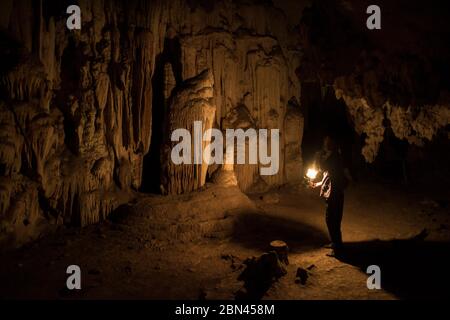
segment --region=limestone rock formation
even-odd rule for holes
[[[66,26],[66,6],[64,1],[5,0],[1,3],[0,22],[0,242],[23,243],[56,226],[63,224],[84,225],[100,221],[119,205],[127,201],[150,180],[165,193],[184,193],[203,187],[208,178],[229,185],[237,183],[241,190],[264,190],[286,183],[296,183],[301,179],[303,126],[306,119],[301,101],[301,84],[316,83],[318,88],[333,88],[335,95],[342,100],[355,130],[365,141],[362,153],[367,161],[374,161],[388,132],[414,145],[420,145],[448,129],[450,100],[448,46],[442,45],[441,37],[450,34],[447,20],[439,17],[430,22],[442,30],[440,35],[428,35],[418,22],[410,23],[419,40],[427,39],[428,46],[420,47],[421,41],[409,42],[402,35],[410,30],[395,29],[381,37],[360,27],[367,1],[286,1],[230,0],[220,1],[178,0],[78,1],[81,11],[81,30],[69,30]],[[203,120],[206,129],[280,129],[279,172],[271,176],[260,175],[261,165],[253,164],[175,167],[166,159],[172,145],[167,143],[173,129],[181,128],[192,129],[192,120]],[[402,6],[391,1],[380,0],[383,6]],[[402,12],[403,8],[386,12]]]
[[[2,1],[0,23],[2,50],[1,54],[0,97],[0,210],[1,240],[19,244],[39,235],[41,222],[45,226],[65,224],[85,225],[105,218],[111,211],[130,197],[130,191],[139,189],[144,180],[158,180],[159,172],[143,176],[144,158],[150,151],[153,137],[162,133],[154,133],[155,115],[165,111],[171,96],[185,80],[196,76],[206,69],[210,70],[214,84],[211,95],[216,109],[214,125],[220,127],[227,114],[241,104],[246,106],[257,128],[279,128],[283,134],[287,104],[292,97],[300,98],[300,85],[295,72],[300,60],[296,34],[282,10],[269,3],[254,1],[214,1],[207,5],[200,1],[82,0],[78,2],[81,10],[81,30],[67,30],[66,25],[66,9],[65,2]],[[204,166],[197,175],[170,179],[186,184],[178,189],[171,183],[165,183],[167,189],[177,193],[203,185],[206,173]],[[246,190],[258,168],[236,168],[239,184]],[[282,160],[280,173],[266,181],[269,185],[285,183],[284,164]],[[160,150],[161,142],[155,141],[154,150]],[[297,135],[297,145],[302,140]],[[28,233],[19,232],[19,227]]]
[[[300,107],[296,100],[293,100],[288,103],[284,126],[285,130],[284,140],[285,156],[285,171],[286,181],[290,183],[297,183],[302,180],[303,172],[303,162],[301,154],[301,146],[303,134],[304,120],[303,116],[300,110]]]
[[[168,104],[168,109],[167,130],[165,130],[166,140],[162,147],[162,158],[161,162],[163,166],[161,174],[162,187],[162,194],[179,194],[189,192],[197,189],[203,186],[206,180],[208,165],[204,159],[205,157],[202,153],[208,143],[203,140],[205,132],[212,127],[215,115],[215,107],[213,104],[213,89],[214,81],[211,73],[208,69],[197,76],[187,80],[182,83],[181,87],[174,92]],[[179,142],[171,141],[171,134],[178,129],[186,129],[190,134],[190,164],[179,165],[172,160],[172,151]],[[196,121],[199,125],[199,129],[200,137],[196,137],[195,126]],[[197,154],[201,161],[197,165],[194,160]],[[200,151],[196,148],[195,138],[199,138],[198,140]]]
[[[233,233],[239,222],[240,214],[257,213],[258,209],[252,201],[235,186],[213,185],[208,189],[194,191],[188,194],[145,197],[137,200],[136,204],[125,209],[127,215],[126,223],[133,227],[132,232],[144,234],[150,239],[167,240],[172,242],[176,240],[190,241],[206,237],[213,237],[220,238],[228,236]]]
[[[447,38],[450,34],[448,19],[444,14],[435,14],[435,7],[421,2],[411,6],[405,1],[387,1],[381,0],[376,4],[382,8],[382,21],[387,25],[376,31],[368,30],[363,23],[367,19],[366,10],[371,1],[332,1],[316,2],[304,10],[300,26],[301,42],[305,52],[298,72],[301,80],[319,83],[322,87],[333,86],[337,98],[344,100],[355,131],[365,140],[361,152],[367,162],[374,161],[387,134],[393,133],[394,137],[415,145],[421,145],[430,140],[438,134],[448,132],[450,103],[450,84],[448,80],[449,60],[450,52],[448,46],[443,45],[442,39]],[[428,26],[437,32],[431,31]]]
[[[438,132],[450,124],[450,101],[435,104],[407,105],[400,105],[392,102],[380,92],[375,89],[366,88],[358,92],[356,88],[360,88],[359,84],[352,81],[351,84],[347,83],[344,78],[337,78],[334,85],[336,97],[343,99],[352,118],[356,132],[360,134],[365,134],[365,145],[362,149],[362,153],[365,159],[369,162],[373,162],[383,141],[386,128],[386,122],[389,121],[389,127],[397,138],[406,140],[408,143],[422,146],[426,140],[431,141]],[[376,104],[370,97],[374,96],[379,97],[381,105]]]
[[[249,163],[249,156],[250,148],[257,148],[257,145],[251,145],[249,140],[245,139],[245,164],[237,164],[237,148],[235,148],[234,164],[230,165],[230,169],[234,171],[239,187],[244,191],[248,191],[250,187],[254,184],[256,178],[259,172],[259,165]],[[245,131],[252,129],[258,129],[255,121],[251,116],[250,112],[244,104],[240,104],[230,110],[222,120],[222,130],[231,129],[241,129]]]
[[[65,8],[60,4],[41,2],[36,6],[30,1],[2,3],[1,42],[10,49],[1,52],[2,63],[0,112],[2,144],[0,148],[3,180],[1,212],[0,219],[2,227],[1,240],[20,244],[39,234],[36,216],[58,224],[65,223],[83,226],[103,219],[121,202],[127,199],[126,194],[116,192],[139,186],[141,178],[141,158],[149,147],[151,128],[151,80],[155,47],[150,23],[158,13],[137,2],[129,2],[126,7],[118,7],[111,1],[80,1],[82,16],[82,30],[70,32],[65,25]],[[25,226],[30,232],[26,236],[17,232],[18,226]],[[123,20],[124,15],[134,24]]]

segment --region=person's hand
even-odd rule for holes
[[[310,188],[315,188],[316,186],[316,184],[312,181],[310,180],[308,184]]]

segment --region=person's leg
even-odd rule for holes
[[[331,243],[331,248],[335,247],[334,246],[335,238],[335,231],[334,224],[336,207],[334,199],[329,198],[327,201],[326,216],[326,223]]]
[[[343,196],[336,196],[331,198],[329,198],[327,202],[326,217],[326,222],[329,234],[333,247],[340,247],[342,243],[342,238],[340,229],[343,211]]]
[[[335,229],[336,204],[335,199],[328,199],[327,203],[326,216],[326,222],[331,243],[328,247],[333,250],[330,251],[332,252],[327,253],[327,256],[332,257],[336,257],[336,232],[335,234],[336,227]]]

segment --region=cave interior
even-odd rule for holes
[[[449,1],[376,1],[381,11],[381,29],[368,29],[368,0],[235,0],[215,1],[193,0],[101,0],[95,1],[5,0],[0,3],[0,284],[0,297],[10,299],[242,299],[389,299],[450,297],[450,207],[450,44]],[[279,163],[275,174],[263,175],[264,163],[174,163],[174,130],[181,129],[195,137],[195,122],[201,121],[201,137],[214,130],[225,134],[229,130],[278,130],[278,151],[268,142]],[[309,188],[304,174],[314,164],[327,136],[332,138],[348,175],[342,226],[345,255],[329,258],[323,245],[330,241],[324,216],[325,205],[317,189]],[[266,282],[255,266],[273,252],[271,241],[282,240],[289,247],[289,264],[283,265],[281,274]],[[75,264],[83,270],[81,291],[66,289],[66,267]],[[376,264],[382,269],[382,290],[367,290],[366,267]],[[81,28],[69,29],[67,7],[76,4],[80,10]],[[245,139],[246,161],[255,143]],[[309,280],[293,281],[301,268]],[[431,271],[424,281],[409,281]],[[208,141],[201,141],[200,147],[204,152]]]

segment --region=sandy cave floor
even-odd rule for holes
[[[437,193],[432,190],[420,191],[397,186],[377,184],[357,184],[350,187],[346,194],[343,225],[343,236],[346,247],[345,255],[339,259],[326,257],[329,250],[321,247],[328,241],[324,218],[324,204],[314,191],[285,187],[264,195],[250,195],[259,211],[250,215],[251,227],[236,226],[237,233],[224,237],[189,240],[149,239],[145,228],[132,228],[143,221],[145,214],[132,218],[126,217],[119,221],[108,221],[81,229],[67,228],[15,251],[0,255],[0,297],[10,299],[24,298],[55,299],[197,299],[203,296],[207,299],[234,299],[234,293],[244,284],[236,279],[242,271],[242,261],[251,256],[257,256],[267,251],[269,242],[276,239],[285,240],[290,248],[288,273],[272,285],[263,299],[369,299],[440,298],[450,296],[450,276],[448,272],[450,264],[450,222],[449,195],[447,189]],[[68,291],[65,287],[67,265],[78,264],[82,271],[82,291]],[[380,265],[383,290],[367,290],[365,268],[372,264]],[[306,285],[294,283],[297,267],[311,268]],[[429,234],[424,240],[414,239],[425,228]],[[278,198],[280,202],[269,201]],[[141,195],[141,200],[149,196]]]

